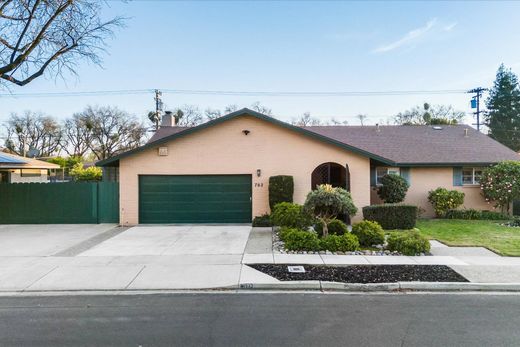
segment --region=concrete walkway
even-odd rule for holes
[[[50,254],[57,248],[50,245],[33,246],[33,255],[20,256],[13,250],[0,255],[0,292],[91,290],[139,290],[233,288],[287,284],[251,268],[246,264],[263,263],[313,264],[334,265],[363,264],[415,264],[448,265],[474,283],[520,283],[520,258],[501,257],[483,248],[453,248],[432,241],[432,256],[413,257],[403,256],[365,256],[312,254],[274,254],[270,248],[271,236],[269,232],[255,229],[250,234],[251,228],[246,226],[172,226],[146,227],[142,226],[119,231],[101,229],[77,239],[76,246],[72,241],[61,247],[60,256]],[[100,241],[91,243],[91,248],[75,256],[66,256],[68,250],[80,250],[93,239]],[[318,281],[308,281],[301,284],[310,288],[320,288]],[[30,227],[29,233],[35,233]]]

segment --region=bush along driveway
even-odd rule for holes
[[[431,239],[437,240],[450,246],[478,246],[485,247],[501,255],[508,256],[520,256],[520,227],[516,227],[504,226],[505,221],[482,220],[462,220],[440,219],[418,220],[417,226],[421,234]]]

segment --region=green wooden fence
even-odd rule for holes
[[[71,182],[69,183],[28,183],[0,184],[0,224],[69,224],[92,223],[119,223],[119,184],[115,182]]]

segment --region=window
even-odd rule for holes
[[[400,175],[400,169],[395,167],[377,167],[376,170],[376,185],[381,185],[381,180],[384,175],[391,174]]]
[[[41,170],[39,169],[22,169],[21,172],[21,177],[41,177]]]
[[[479,185],[480,183],[480,178],[482,174],[482,168],[463,168],[462,173],[462,184],[465,185]]]

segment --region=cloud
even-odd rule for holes
[[[434,18],[429,21],[422,27],[414,29],[405,34],[404,36],[397,40],[391,43],[384,45],[380,46],[373,50],[373,53],[383,53],[391,51],[401,47],[411,42],[419,40],[422,37],[433,28],[437,24],[437,20],[438,19]]]
[[[456,27],[458,23],[457,22],[453,22],[453,23],[446,25],[443,27],[443,31],[444,31],[448,32],[452,30]]]

